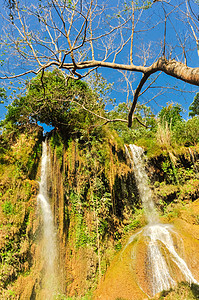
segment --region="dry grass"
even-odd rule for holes
[[[157,141],[157,142],[162,148],[166,148],[167,149],[171,147],[171,130],[170,130],[167,122],[165,126],[162,126],[159,122],[156,135]]]

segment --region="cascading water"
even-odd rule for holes
[[[152,197],[152,193],[148,183],[148,177],[144,168],[143,149],[134,145],[130,145],[131,154],[126,146],[126,152],[131,161],[131,163],[134,167],[135,176],[138,189],[148,223],[144,228],[130,238],[125,248],[136,239],[143,237],[147,245],[147,273],[150,274],[150,293],[152,297],[157,293],[164,290],[168,290],[176,285],[178,280],[175,279],[176,274],[181,274],[180,278],[190,283],[198,284],[188,267],[186,263],[178,253],[179,251],[179,242],[181,242],[180,238],[176,232],[173,229],[171,225],[159,223],[159,220]],[[174,244],[174,238],[175,240],[175,247]]]
[[[150,187],[149,189],[148,181],[148,177],[144,169],[144,163],[142,158],[144,151],[143,149],[134,145],[130,145],[129,147],[130,147],[133,159],[135,177],[140,196],[147,219],[148,223],[151,224],[158,223],[158,215],[156,211],[154,203],[152,199],[152,193]]]
[[[56,263],[57,254],[56,241],[56,231],[54,225],[52,212],[48,197],[47,182],[48,184],[48,171],[50,160],[48,153],[47,141],[42,143],[42,148],[41,171],[41,177],[39,185],[38,204],[41,208],[43,220],[43,252],[45,268],[45,274],[43,280],[44,282],[42,287],[46,292],[45,299],[53,299],[53,294],[57,293],[57,288]]]

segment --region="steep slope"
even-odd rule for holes
[[[64,289],[64,293],[70,296],[90,294],[95,289],[96,285],[106,270],[116,250],[121,247],[120,240],[123,232],[124,222],[130,224],[133,217],[133,213],[139,204],[136,200],[135,195],[137,191],[132,179],[133,175],[127,163],[122,145],[118,144],[116,136],[109,132],[104,132],[104,137],[92,139],[85,145],[72,140],[65,143],[55,131],[50,140],[52,152],[52,185],[51,190],[54,207],[55,216],[60,238],[60,247],[62,259],[65,263],[63,283]],[[140,225],[139,222],[135,227]]]
[[[80,298],[86,295],[88,299],[147,299],[147,293],[146,261],[146,244],[140,239],[138,243],[131,244],[124,250],[125,245],[129,237],[139,231],[146,223],[137,189],[133,171],[125,154],[123,144],[114,132],[104,128],[91,134],[85,139],[75,137],[68,139],[64,133],[56,129],[47,135],[51,160],[51,169],[49,175],[48,191],[57,230],[59,251],[58,264],[60,287],[60,295],[56,295],[58,299],[67,299],[66,297]],[[42,283],[44,264],[42,257],[42,218],[37,206],[38,183],[40,174],[41,142],[43,138],[41,128],[36,126],[29,131],[24,131],[1,137],[0,171],[1,207],[0,211],[1,227],[0,247],[1,251],[1,281],[0,298],[5,299],[39,300],[43,298]],[[198,219],[199,213],[198,209],[199,181],[197,176],[198,160],[198,148],[185,149],[180,153],[168,153],[148,160],[148,172],[150,176],[154,199],[161,215],[161,222],[173,224],[184,243],[184,258],[198,281],[198,274],[199,256],[197,252],[198,246]],[[179,293],[180,289],[156,296],[168,299],[170,294],[174,297]],[[132,255],[136,247],[139,251],[132,264]],[[193,292],[186,286],[180,287],[189,294]]]
[[[49,185],[48,190],[59,238],[59,268],[61,287],[61,293],[70,296],[90,294],[107,268],[115,252],[121,248],[121,238],[125,220],[127,228],[133,218],[133,213],[139,204],[135,196],[137,192],[132,180],[132,173],[126,162],[124,151],[120,142],[114,132],[105,131],[97,137],[92,137],[86,144],[76,140],[66,140],[55,130],[49,136],[49,149],[51,153],[51,171],[49,175]],[[1,230],[1,297],[7,299],[42,299],[42,278],[45,264],[42,260],[42,218],[37,206],[38,181],[40,174],[40,165],[42,133],[41,128],[36,127],[29,131],[18,132],[11,143],[5,142],[6,136],[2,137],[1,176],[1,219],[2,223]],[[140,226],[139,221],[132,226]]]
[[[36,212],[35,207],[38,183],[35,180],[41,151],[40,144],[42,136],[42,128],[34,126],[28,131],[24,130],[19,130],[15,132],[7,133],[5,131],[1,137],[0,172],[0,222],[1,226],[0,231],[0,251],[1,255],[0,276],[0,299],[27,299],[31,296],[35,282],[35,276],[28,277],[35,262],[35,236],[37,227],[34,221]]]
[[[147,246],[144,237],[140,238],[139,235],[133,242],[128,245],[128,247],[123,249],[112,262],[111,265],[94,295],[95,295],[94,299],[105,299],[109,300],[114,299],[148,299],[150,294],[150,278],[147,267],[148,263]],[[193,203],[187,205],[179,210],[179,214],[178,218],[169,219],[169,223],[173,225],[173,229],[178,233],[178,239],[174,242],[178,244],[178,251],[180,251],[188,266],[196,280],[199,281],[198,271],[199,259],[199,254],[198,250],[199,244],[199,227],[197,223],[195,223],[194,216],[198,216],[199,203],[199,199]],[[176,288],[169,292],[160,294],[155,297],[155,299],[198,299],[199,293],[199,288],[192,285],[191,287],[195,293],[192,295],[190,288],[187,283],[186,288],[182,288],[181,295],[178,295],[178,289]],[[172,270],[172,274],[175,274],[175,278],[180,281],[183,280],[182,276],[176,268]],[[166,217],[163,221],[167,222]],[[169,294],[171,294],[171,298],[169,298]]]
[[[179,268],[181,261],[175,255],[173,246],[184,260],[191,272],[190,275],[195,284],[199,280],[198,273],[199,254],[197,250],[199,245],[198,234],[199,227],[197,222],[198,216],[198,200],[192,203],[191,199],[195,199],[198,192],[198,175],[192,170],[196,168],[198,160],[197,152],[194,160],[190,149],[188,149],[188,155],[186,150],[178,156],[171,153],[165,154],[165,157],[159,157],[155,158],[156,165],[150,160],[148,164],[150,170],[149,175],[152,179],[153,197],[159,207],[162,211],[161,223],[157,220],[158,223],[152,224],[140,230],[133,232],[122,251],[112,263],[95,294],[95,299],[114,299],[118,298],[125,299],[145,299],[153,295],[151,283],[154,273],[150,273],[151,264],[151,260],[149,252],[149,245],[151,244],[154,256],[156,252],[159,261],[161,258],[157,251],[161,252],[165,258],[169,267],[170,272],[176,281],[188,280],[189,275],[186,270],[186,266],[182,264],[182,267],[187,274],[185,277]],[[192,283],[191,291],[187,286],[183,293],[183,286],[182,288],[182,297],[178,298],[178,289],[171,292],[165,293],[166,297],[171,294],[172,299],[185,299],[185,294],[189,295],[187,299],[196,299],[199,295],[199,288]],[[169,242],[168,229],[173,237],[173,245]],[[159,281],[163,273],[164,273],[162,268],[157,279]],[[162,235],[154,230],[157,226],[158,231],[162,230]],[[156,249],[156,237],[159,244],[159,249]],[[139,176],[141,176],[141,170],[142,166],[139,166]],[[148,188],[144,187],[142,181],[142,188],[147,192]],[[164,282],[168,279],[165,272]],[[164,243],[167,239],[168,245],[165,247]],[[153,272],[158,272],[155,265]],[[191,190],[186,188],[192,184]],[[173,195],[173,191],[179,191]],[[166,226],[160,223],[170,224]],[[173,197],[172,201],[170,198],[171,194]],[[164,298],[163,293],[160,298]],[[192,286],[194,291],[192,294]],[[169,187],[166,183],[169,182]],[[158,299],[159,295],[155,297]],[[156,264],[154,260],[153,264]]]

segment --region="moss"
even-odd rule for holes
[[[96,131],[89,136],[83,141],[78,137],[68,140],[61,133],[54,130],[50,138],[52,168],[49,176],[52,182],[49,188],[55,220],[58,227],[61,261],[67,261],[64,282],[66,295],[84,295],[95,286],[107,269],[116,252],[121,250],[124,240],[137,229],[145,225],[143,214],[134,176],[132,171],[127,162],[122,140],[113,132],[109,130],[102,130],[100,134]],[[22,132],[15,141],[0,154],[2,165],[0,172],[0,200],[2,204],[0,215],[3,221],[1,228],[3,233],[2,251],[4,260],[1,271],[4,291],[20,274],[24,279],[32,275],[31,267],[33,262],[31,249],[35,238],[36,230],[32,228],[31,217],[34,210],[38,186],[35,180],[39,161],[41,154],[41,140],[37,134],[28,135]],[[181,210],[185,203],[198,197],[199,181],[195,178],[197,163],[185,147],[177,152],[160,148],[151,141],[145,141],[140,139],[139,143],[148,151],[148,169],[151,176],[151,183],[155,196],[155,200],[164,217],[169,222],[182,215]],[[194,224],[198,224],[198,216],[192,218]],[[164,153],[159,154],[164,149]]]
[[[34,206],[32,202],[36,194],[36,185],[32,178],[35,178],[38,164],[41,154],[40,149],[41,133],[40,128],[34,130],[30,130],[29,135],[25,129],[24,132],[18,132],[18,138],[13,140],[1,155],[4,159],[0,169],[0,200],[1,204],[0,215],[0,220],[2,224],[1,229],[2,235],[0,240],[1,262],[0,266],[1,286],[1,295],[4,295],[5,289],[22,274],[28,271],[32,264],[31,245],[33,241],[30,238],[29,232],[30,222],[30,213]],[[10,293],[14,293],[16,292],[10,289]],[[8,293],[10,298],[14,296]]]
[[[164,300],[162,299],[171,300],[192,300],[199,299],[199,286],[195,284],[191,284],[191,286],[186,282],[180,282],[177,287],[170,290],[161,292],[160,297],[157,298],[156,296],[154,299]]]

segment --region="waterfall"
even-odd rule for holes
[[[134,145],[130,145],[129,147],[130,147],[133,159],[134,171],[136,181],[141,200],[142,200],[143,208],[144,208],[148,223],[150,224],[154,223],[158,223],[158,217],[152,197],[152,193],[150,188],[148,184],[148,177],[145,171],[144,164],[144,162],[142,158],[144,152],[142,148]]]
[[[130,238],[125,248],[136,239],[142,236],[144,238],[147,245],[147,273],[150,274],[150,287],[151,295],[154,296],[155,294],[164,290],[168,290],[177,284],[176,275],[173,269],[177,270],[177,274],[181,273],[181,278],[191,284],[192,283],[198,284],[188,267],[186,263],[179,254],[178,243],[173,241],[175,237],[175,241],[179,241],[181,239],[169,224],[160,224],[158,216],[152,197],[152,192],[148,183],[149,180],[144,167],[144,153],[143,149],[134,145],[129,145],[131,152],[129,152],[128,147],[125,146],[126,152],[133,166],[133,168],[140,197],[142,202],[144,211],[147,219],[148,225]]]
[[[50,162],[50,157],[48,151],[47,141],[42,143],[41,173],[41,176],[39,186],[39,193],[37,198],[38,200],[38,205],[41,209],[43,222],[43,253],[45,268],[45,274],[43,279],[44,283],[42,288],[46,291],[47,296],[45,296],[45,299],[53,299],[53,294],[55,294],[57,290],[56,262],[57,255],[56,240],[56,231],[54,225],[53,216],[51,208],[48,197],[48,173]]]

